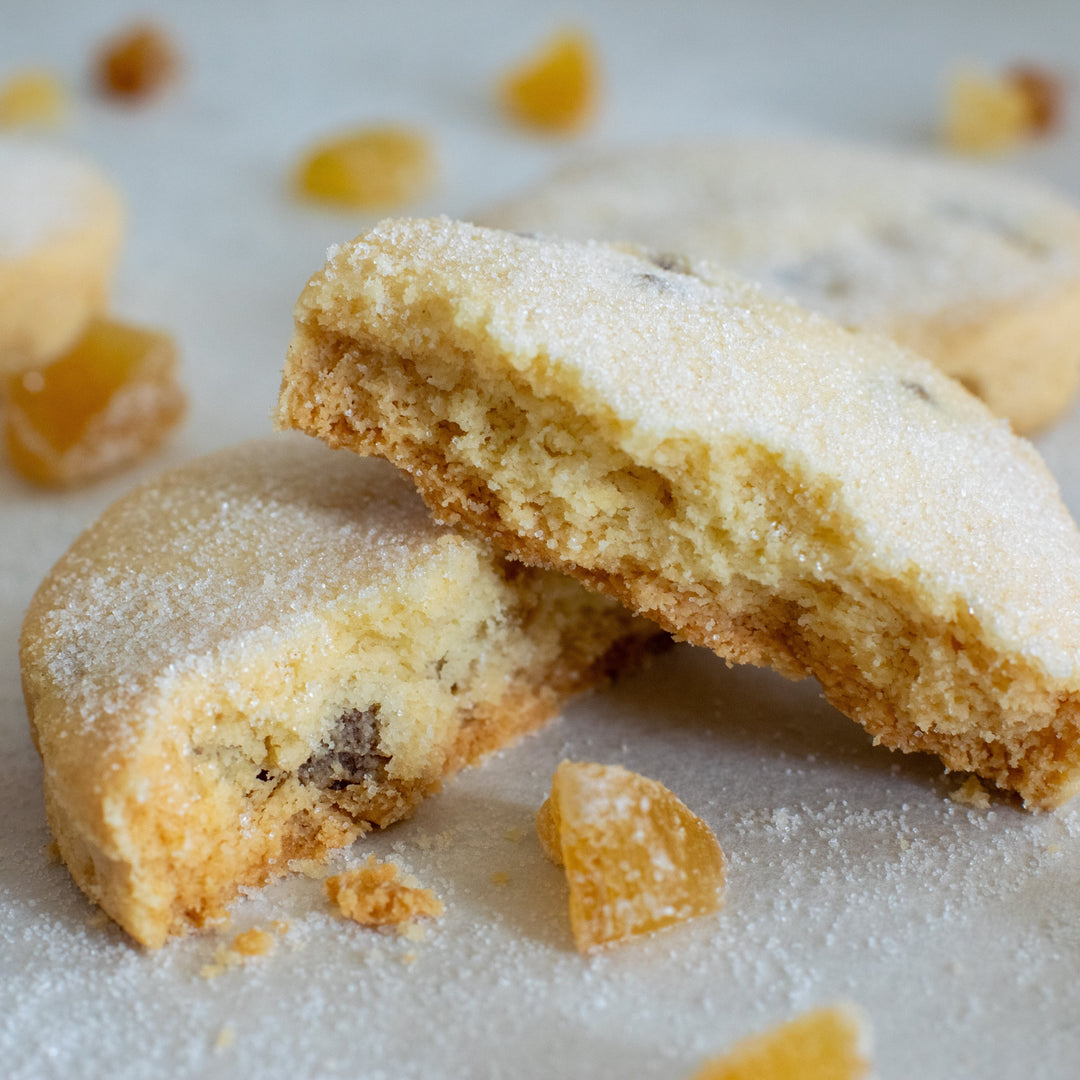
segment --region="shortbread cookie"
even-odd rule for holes
[[[761,283],[773,295],[792,299],[847,326],[882,331],[915,349],[969,387],[1022,432],[1048,424],[1068,406],[1080,381],[1080,211],[1037,183],[962,163],[896,151],[807,141],[680,143],[614,153],[572,166],[515,199],[478,216],[479,223],[510,229],[549,232],[572,238],[632,242],[660,251],[716,260]]]
[[[37,591],[23,628],[20,658],[32,730],[44,763],[47,813],[61,852],[77,883],[136,939],[155,948],[170,935],[220,916],[240,886],[263,883],[297,858],[317,858],[370,829],[402,818],[449,773],[543,722],[573,692],[593,685],[655,635],[655,629],[561,576],[524,569],[433,523],[408,481],[386,464],[332,452],[312,441],[282,437],[224,451],[147,483],[113,505],[64,555]]]
[[[121,202],[114,188],[96,169],[79,159],[39,145],[0,139],[0,376],[41,366],[74,343],[91,316],[103,310],[122,233],[123,216]]]
[[[530,565],[558,567],[728,659],[771,665],[789,677],[817,676],[830,700],[889,747],[937,752],[951,769],[974,771],[1040,807],[1061,803],[1080,786],[1080,538],[1038,453],[954,381],[883,336],[854,334],[800,308],[769,299],[743,279],[710,266],[708,284],[691,271],[600,245],[528,238],[443,220],[387,222],[337,251],[301,295],[283,385],[278,422],[365,453],[379,453],[408,471],[437,516],[484,534]]]

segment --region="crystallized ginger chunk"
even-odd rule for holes
[[[537,817],[537,831],[547,855],[564,866],[569,887],[571,927],[578,950],[584,952],[720,909],[725,868],[723,853],[712,831],[663,785],[619,767],[563,761],[554,774],[551,793]]]
[[[1002,77],[991,77],[973,69],[962,69],[954,76],[949,90],[944,127],[944,141],[951,149],[970,154],[987,154],[1004,151],[1031,137],[1051,130],[1059,120],[1061,108],[1061,89],[1059,81],[1037,67],[1026,65],[1015,68]]]
[[[154,96],[163,90],[176,77],[180,66],[179,57],[169,37],[159,29],[149,24],[135,24],[106,43],[97,58],[97,79],[103,91],[113,97],[135,102]]]
[[[564,30],[550,40],[538,53],[506,76],[501,86],[501,98],[508,113],[521,124],[546,131],[566,133],[581,129],[588,123],[595,109],[598,81],[597,65],[591,43],[583,34]]]
[[[28,70],[12,76],[0,87],[0,127],[14,127],[57,124],[67,110],[67,98],[63,85],[52,73],[40,70]]]
[[[375,926],[399,925],[417,917],[440,917],[444,911],[444,906],[431,890],[420,888],[399,879],[397,867],[392,864],[377,862],[374,856],[369,856],[365,864],[359,868],[327,879],[325,886],[328,897],[338,908],[342,915],[362,925]]]
[[[691,1080],[861,1080],[870,1076],[868,1041],[858,1015],[851,1007],[835,1006],[813,1011],[764,1033],[749,1037],[739,1043],[724,1057],[709,1061]]]
[[[354,209],[386,210],[414,201],[430,186],[435,172],[434,158],[427,139],[417,132],[390,126],[358,130],[317,144],[303,159],[298,170],[296,184],[301,194],[314,200]]]
[[[72,349],[44,368],[9,377],[4,388],[4,438],[11,462],[25,478],[45,486],[62,487],[82,484],[130,463],[157,446],[183,416],[185,398],[175,380],[176,356],[172,340],[165,334],[102,318],[93,321]]]

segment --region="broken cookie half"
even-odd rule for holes
[[[748,282],[717,267],[635,254],[605,246],[516,235],[441,219],[389,221],[337,250],[300,296],[277,421],[363,453],[380,454],[408,471],[436,516],[485,536],[530,565],[561,568],[685,638],[732,660],[770,665],[789,677],[817,676],[829,700],[891,748],[938,753],[950,769],[972,771],[1038,806],[1058,805],[1080,789],[1080,537],[1040,457],[962,387],[884,337],[853,333],[793,305],[770,300]]]
[[[32,731],[43,760],[48,818],[65,862],[80,887],[141,943],[157,948],[171,935],[220,917],[241,886],[265,883],[297,858],[314,858],[408,814],[446,775],[542,723],[573,693],[596,683],[641,651],[656,629],[558,575],[526,569],[433,522],[408,482],[387,464],[332,452],[314,442],[284,436],[229,449],[162,476],[119,500],[62,557],[35,594],[22,633],[21,662]]]

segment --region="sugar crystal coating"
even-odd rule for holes
[[[569,887],[570,918],[576,946],[581,953],[715,911],[721,906],[725,869],[723,853],[712,831],[660,783],[618,767],[563,761],[554,774],[551,794],[537,818],[537,829],[546,852],[564,866]]]

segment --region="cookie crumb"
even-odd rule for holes
[[[510,874],[506,871],[497,871],[492,873],[491,877],[492,883],[498,886],[503,886],[508,885],[511,879]]]
[[[526,830],[516,826],[505,829],[503,835],[506,840],[513,843],[518,843],[523,840],[526,834]]]
[[[990,806],[990,796],[977,777],[971,776],[948,796],[951,800],[959,804],[981,809],[985,809]]]
[[[212,960],[200,969],[200,976],[206,979],[212,979],[234,967],[241,966],[254,957],[269,955],[274,951],[275,943],[273,935],[264,930],[253,927],[236,935],[229,945],[221,944],[215,949]]]
[[[440,917],[444,912],[444,906],[431,890],[416,887],[398,878],[398,867],[390,863],[378,862],[374,856],[368,856],[366,863],[357,869],[328,878],[325,883],[327,896],[343,916],[365,926],[395,926],[419,917]]]
[[[219,1054],[231,1047],[235,1039],[235,1028],[230,1024],[225,1024],[219,1031],[214,1043],[214,1051]]]

